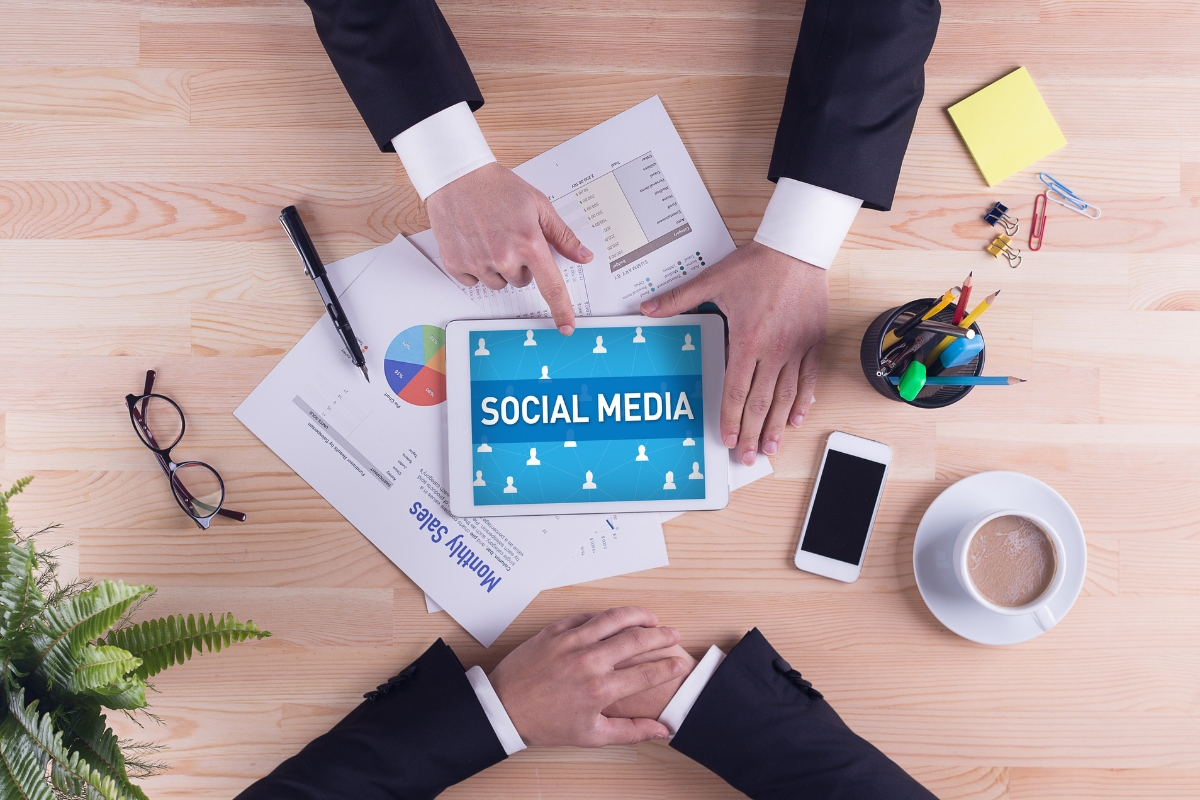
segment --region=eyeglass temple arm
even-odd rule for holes
[[[153,385],[155,380],[156,374],[155,370],[148,370],[146,374],[146,378],[144,386],[142,406],[142,414],[144,415],[148,404],[149,396],[152,392]]]
[[[217,515],[223,516],[241,522],[246,521],[247,516],[244,512],[240,512],[224,508],[218,510]]]

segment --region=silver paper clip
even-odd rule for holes
[[[1046,195],[1049,200],[1084,216],[1090,219],[1097,219],[1101,217],[1101,209],[1084,201],[1068,188],[1046,172],[1040,172],[1039,178],[1047,188]]]

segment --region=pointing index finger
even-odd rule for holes
[[[530,259],[529,268],[533,275],[539,291],[549,307],[559,331],[565,335],[571,335],[575,326],[575,319],[570,296],[561,272],[550,250],[548,243],[544,239],[536,245]]]

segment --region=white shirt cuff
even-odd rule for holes
[[[672,737],[676,734],[696,701],[726,655],[718,647],[712,645],[671,699],[658,719],[669,731]]]
[[[464,100],[425,119],[394,137],[392,143],[422,201],[448,183],[496,160],[467,104]]]
[[[517,731],[483,669],[477,665],[466,671],[466,675],[491,725],[508,756],[527,748]]]
[[[755,236],[754,241],[815,266],[828,269],[842,244],[863,200],[789,178],[780,178]]]

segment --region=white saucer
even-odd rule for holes
[[[916,533],[913,558],[916,581],[922,596],[933,615],[950,630],[967,639],[986,645],[1010,645],[1030,640],[1043,632],[1031,616],[1008,616],[989,611],[972,600],[961,587],[955,575],[952,558],[955,541],[963,526],[976,516],[991,510],[1008,509],[1026,510],[1042,518],[1057,530],[1066,551],[1067,570],[1063,585],[1047,607],[1060,622],[1077,599],[1085,578],[1087,555],[1083,530],[1072,508],[1052,487],[1030,476],[1010,471],[994,471],[974,475],[951,485],[936,498],[924,514]]]

